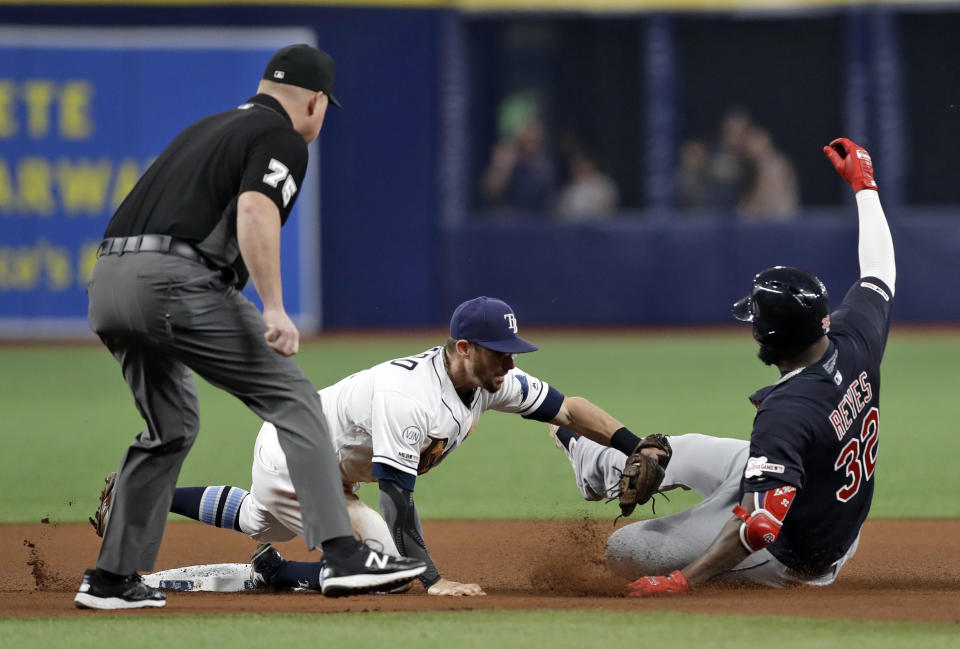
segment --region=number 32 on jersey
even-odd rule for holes
[[[852,437],[842,449],[835,463],[835,470],[844,469],[848,481],[836,492],[836,498],[841,502],[847,502],[859,492],[862,482],[871,480],[876,466],[878,438],[879,412],[877,407],[872,407],[864,418],[860,435]]]

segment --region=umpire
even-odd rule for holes
[[[96,569],[86,571],[75,601],[77,607],[101,609],[163,607],[165,595],[141,582],[137,572],[153,570],[180,468],[196,437],[199,423],[197,395],[190,370],[237,397],[261,418],[276,425],[301,507],[308,549],[323,546],[325,560],[336,566],[348,594],[408,581],[425,569],[423,562],[380,556],[354,539],[345,504],[339,469],[315,389],[292,357],[299,350],[299,333],[283,306],[280,272],[280,230],[290,214],[308,166],[307,144],[318,138],[329,103],[340,105],[331,93],[336,65],[327,53],[304,44],[279,49],[270,59],[256,95],[238,108],[204,118],[183,131],[159,156],[127,196],[108,225],[88,287],[90,325],[118,361],[147,427],[131,443],[113,483],[112,506]],[[251,277],[264,306],[262,315],[239,291]]]

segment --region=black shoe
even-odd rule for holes
[[[160,608],[165,606],[166,600],[165,595],[159,590],[146,585],[138,574],[112,579],[104,579],[94,570],[85,570],[81,584],[73,602],[77,608],[83,608],[107,610],[143,608],[151,607]]]
[[[257,549],[251,557],[251,569],[250,576],[255,588],[262,588],[270,585],[271,578],[276,574],[285,561],[280,553],[271,544],[267,543],[259,545]]]
[[[325,559],[320,575],[321,592],[327,597],[339,597],[360,594],[375,591],[387,591],[406,584],[426,570],[426,564],[422,561],[404,557],[398,557],[382,553],[361,544],[356,553],[348,559],[340,560]]]

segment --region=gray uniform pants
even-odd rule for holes
[[[664,575],[684,567],[702,554],[712,543],[725,523],[732,518],[732,508],[739,503],[739,486],[749,454],[749,441],[689,434],[669,438],[674,453],[666,471],[662,490],[681,488],[695,490],[704,500],[689,508],[669,516],[640,521],[621,527],[608,540],[606,548],[607,565],[612,571],[629,579],[635,579],[645,575]],[[615,491],[626,457],[617,450],[597,444],[585,438],[578,438],[569,454],[578,487],[586,500],[600,500]],[[765,549],[752,554],[736,567],[717,578],[724,581],[751,582],[776,587],[783,587],[796,584],[825,585],[832,583],[843,564],[852,557],[857,547],[856,541],[846,555],[825,574],[814,578],[798,574],[779,561]]]
[[[176,256],[152,252],[102,256],[96,263],[88,287],[90,324],[120,364],[146,426],[129,447],[118,472],[115,495],[97,566],[120,575],[153,570],[180,468],[199,431],[198,400],[191,369],[212,384],[236,396],[261,418],[275,424],[303,514],[305,539],[310,549],[329,538],[352,535],[335,454],[323,419],[319,396],[295,360],[273,353],[264,340],[265,325],[258,309],[214,271],[200,263]]]

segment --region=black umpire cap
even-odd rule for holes
[[[321,91],[329,97],[330,102],[339,107],[340,103],[332,93],[336,66],[332,57],[324,51],[306,44],[297,44],[284,47],[276,52],[270,59],[264,72],[263,79],[292,85],[315,91]]]

